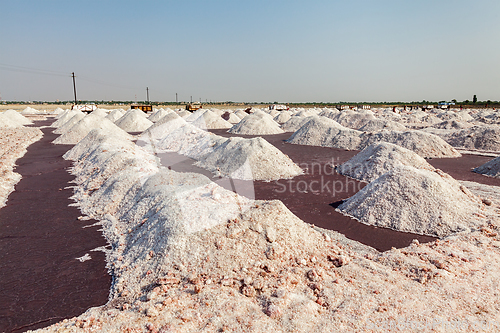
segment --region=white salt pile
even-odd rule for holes
[[[69,129],[86,116],[86,114],[80,111],[77,111],[72,115],[70,119],[61,124],[57,126],[56,130],[53,131],[53,133],[58,134],[62,134],[69,130]],[[64,117],[54,122],[57,123],[65,117]],[[52,126],[54,127],[54,123]]]
[[[241,121],[230,128],[228,132],[233,134],[254,135],[264,135],[279,134],[284,133],[279,124],[274,121],[270,115],[265,113],[261,111],[259,111],[245,117]]]
[[[469,128],[473,126],[473,125],[468,123],[455,120],[448,120],[432,125],[433,128],[440,129],[460,129]]]
[[[115,122],[119,119],[124,115],[124,111],[122,110],[116,109],[111,111],[110,111],[106,118],[114,123]]]
[[[79,114],[85,116],[85,115],[82,111],[78,110],[66,110],[66,111],[55,118],[57,119],[53,124],[52,122],[51,127],[59,128],[60,127],[70,120],[74,115]]]
[[[159,109],[159,110],[155,112],[151,115],[147,119],[154,123],[158,121],[162,118],[170,113],[174,112],[171,110],[168,111],[163,109]]]
[[[132,138],[131,136],[114,124],[114,123],[98,114],[94,114],[90,113],[75,124],[52,142],[52,143],[57,144],[76,144],[86,136],[91,130],[96,129],[100,129],[107,133],[113,133],[113,135],[123,138],[131,140]]]
[[[3,128],[16,128],[23,127],[23,124],[14,119],[13,119],[7,115],[5,115],[2,113],[0,113],[0,127]]]
[[[199,117],[208,110],[206,109],[199,109],[194,112],[190,113],[187,117],[183,117],[187,122],[191,122],[195,120]]]
[[[90,114],[96,116],[102,117],[103,118],[107,116],[108,114],[109,113],[105,110],[100,108],[97,108],[97,109],[89,113]]]
[[[449,175],[439,170],[431,171],[406,166],[396,168],[373,181],[356,194],[343,202],[338,208],[339,211],[360,221],[365,224],[406,232],[441,237],[448,236],[460,232],[475,229],[487,222],[474,215],[480,212],[482,201]]]
[[[246,139],[234,137],[228,139],[223,143],[216,146],[214,150],[200,159],[196,164],[220,176],[246,180],[275,180],[294,177],[303,173],[301,168],[296,165],[291,159],[261,137]]]
[[[293,116],[287,121],[281,125],[282,130],[285,132],[295,132],[299,129],[306,123],[313,118],[311,117],[297,117]]]
[[[339,110],[335,108],[336,109],[325,109],[317,115],[329,118],[334,120],[340,113],[340,111]]]
[[[325,146],[350,150],[359,149],[361,142],[361,132],[351,129],[345,127],[333,120],[328,118],[318,116],[314,116],[308,121],[287,140],[288,143],[296,144],[318,146]]]
[[[168,135],[173,131],[178,128],[188,123],[182,118],[175,113],[169,113],[151,126],[145,131],[140,136],[139,140],[146,142],[152,141],[155,143]]]
[[[480,166],[473,169],[472,171],[487,176],[491,177],[500,178],[500,157],[497,157]]]
[[[21,114],[26,115],[24,114],[28,115],[33,114],[37,114],[44,113],[38,110],[28,106],[29,107],[26,107],[22,112],[21,110]]]
[[[236,124],[240,122],[241,120],[236,114],[230,111],[227,111],[221,115],[222,118],[231,124]]]
[[[495,125],[485,125],[481,126],[475,126],[452,133],[446,138],[446,141],[455,147],[470,149],[474,149],[490,151],[500,151],[500,127]]]
[[[273,118],[273,120],[279,124],[282,124],[287,122],[292,116],[292,112],[287,110],[283,111],[282,111]]]
[[[249,113],[248,113],[243,110],[238,110],[234,112],[236,116],[237,116],[241,119],[245,118]]]
[[[0,114],[4,115],[3,116],[7,117],[13,121],[22,125],[26,125],[33,124],[33,122],[18,112],[14,110],[8,110]]]
[[[379,142],[371,145],[367,147],[348,161],[335,167],[336,171],[339,173],[361,181],[368,182],[373,181],[382,175],[401,166],[410,166],[419,169],[424,169],[432,171],[436,169],[428,163],[425,159],[412,151],[394,144],[383,142]]]
[[[192,113],[186,110],[182,110],[177,112],[176,112],[180,117],[185,118],[191,115]]]
[[[334,120],[340,124],[346,127],[353,129],[358,129],[365,125],[370,121],[376,119],[371,111],[364,110],[359,112],[350,110],[346,110],[341,112],[336,116]]]
[[[380,119],[374,119],[376,120],[371,120],[366,123],[366,124],[359,128],[359,131],[368,132],[375,132],[379,131],[386,130],[405,131],[407,129],[405,125],[390,120]]]
[[[147,115],[142,111],[138,109],[134,109],[129,111],[114,123],[120,128],[127,132],[142,132],[149,128],[149,127],[153,125],[153,122],[147,119]]]
[[[362,135],[362,142],[358,149],[363,149],[372,143],[381,142],[387,142],[395,144],[408,149],[423,157],[428,158],[459,157],[462,155],[449,144],[439,137],[433,134],[416,130],[403,132],[397,131],[386,131],[371,133],[366,133]]]
[[[233,125],[229,122],[225,120],[219,115],[209,110],[204,111],[199,117],[191,122],[191,124],[199,128],[204,129],[230,129]]]

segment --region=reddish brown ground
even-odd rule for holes
[[[47,326],[63,319],[79,315],[90,307],[102,305],[107,301],[111,280],[105,267],[105,257],[103,252],[89,252],[94,248],[107,245],[98,227],[83,227],[96,221],[81,221],[76,219],[81,215],[77,207],[68,207],[72,202],[69,198],[72,194],[72,189],[65,189],[73,178],[66,170],[72,164],[61,157],[70,147],[50,144],[58,136],[51,133],[52,128],[45,128],[43,138],[29,147],[25,156],[17,161],[15,171],[23,177],[9,197],[7,205],[0,210],[0,332],[19,332]],[[83,256],[88,252],[93,259],[82,263],[74,258]],[[50,124],[53,120],[45,122],[37,122],[37,126]]]

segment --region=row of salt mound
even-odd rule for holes
[[[127,112],[120,118],[114,122],[117,126],[127,132],[142,132],[146,130],[153,125],[153,122],[147,119],[147,115],[139,109],[132,109]]]
[[[125,110],[116,109],[111,111],[110,111],[108,115],[105,118],[113,122],[113,123],[115,122],[123,116],[125,112],[123,111]]]
[[[169,109],[170,110],[159,109],[147,118],[149,120],[154,123],[158,121],[162,118],[170,113],[174,112],[173,111]]]
[[[229,122],[225,120],[220,116],[209,110],[207,110],[198,116],[195,120],[191,121],[191,124],[199,128],[204,129],[230,129],[233,125]]]
[[[96,129],[100,129],[108,133],[112,133],[117,136],[131,140],[132,137],[109,120],[97,114],[89,114],[85,116],[72,126],[69,128],[60,136],[53,141],[54,144],[76,144],[86,136],[91,130]]]
[[[473,169],[472,171],[477,173],[480,174],[491,177],[500,178],[500,157],[497,157],[480,166]]]
[[[406,232],[441,237],[478,228],[483,222],[473,216],[480,212],[482,201],[457,181],[447,174],[439,170],[432,171],[405,166],[400,166],[384,174],[364,187],[361,191],[346,200],[338,207],[338,211],[352,217],[365,224],[380,227]]]
[[[267,181],[293,177],[302,173],[302,169],[295,164],[292,160],[275,147],[260,137],[249,139],[234,137],[228,139],[221,144],[215,146],[213,152],[202,157],[196,164],[197,165],[219,175],[237,179],[250,180],[263,180]]]
[[[472,124],[455,120],[447,120],[433,125],[432,126],[433,128],[440,129],[460,129],[469,128],[473,126]]]
[[[0,127],[11,128],[17,128],[22,127],[25,125],[32,124],[32,122],[28,119],[16,111],[14,110],[8,110],[0,114]]]
[[[243,118],[240,122],[229,129],[228,133],[247,135],[264,135],[279,134],[284,133],[279,124],[274,121],[270,115],[260,111],[254,113]]]
[[[470,128],[457,131],[451,133],[444,138],[451,146],[467,149],[474,149],[490,151],[500,151],[500,127],[495,125],[485,125],[481,126],[474,126]]]
[[[376,119],[371,111],[357,111],[347,110],[339,113],[333,120],[334,120],[343,126],[353,129],[358,129],[365,125],[370,121]]]
[[[374,132],[386,130],[403,131],[407,129],[405,125],[390,120],[380,119],[374,119],[376,120],[371,120],[366,123],[366,124],[359,128],[359,131],[368,132]]]
[[[294,144],[320,146],[330,147],[349,150],[360,150],[376,142],[387,142],[395,144],[413,151],[423,157],[435,158],[444,157],[459,157],[461,154],[442,139],[434,135],[419,131],[408,131],[404,132],[394,131],[386,131],[365,133],[344,127],[332,120],[324,117],[313,117],[290,137],[287,142]]]
[[[293,114],[291,111],[286,110],[282,111],[272,119],[279,124],[283,124],[287,122],[291,118]]]
[[[410,166],[419,169],[424,169],[432,171],[436,169],[428,163],[425,159],[412,151],[394,144],[383,142],[370,145],[346,162],[335,167],[336,171],[340,174],[365,182],[369,182],[373,181],[382,175],[400,166]]]
[[[202,130],[188,123],[181,118],[169,115],[153,126],[142,134],[139,140],[154,145],[157,149],[170,150],[197,160],[197,165],[213,172],[220,176],[244,179],[267,180],[276,180],[282,178],[290,178],[302,173],[301,169],[287,156],[263,139],[259,138],[253,139],[227,139]]]
[[[319,116],[313,116],[294,133],[287,141],[288,142],[294,144],[318,146],[325,146],[350,150],[359,149],[361,142],[361,136],[362,132],[347,128],[343,126],[331,119]]]
[[[85,115],[82,111],[78,110],[66,110],[65,112],[56,117],[57,120],[51,124],[51,128],[52,127],[58,128],[62,126],[72,118],[75,114]]]
[[[459,157],[462,155],[449,144],[441,138],[433,134],[415,130],[402,132],[398,131],[384,131],[372,133],[366,133],[362,135],[362,142],[358,149],[363,149],[373,143],[380,142],[389,142],[411,150],[421,156],[427,158]]]
[[[86,114],[80,111],[76,111],[75,113],[68,114],[69,120],[66,121],[57,126],[57,128],[52,132],[55,134],[62,134],[66,132],[79,121],[84,118]],[[62,118],[55,122],[57,123],[59,120],[63,119]]]

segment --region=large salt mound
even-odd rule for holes
[[[458,232],[467,231],[479,227],[480,222],[474,218],[474,214],[480,211],[481,200],[447,174],[439,170],[433,171],[418,169],[410,167],[398,167],[365,186],[362,190],[342,203],[337,209],[343,213],[356,219],[365,224],[406,232],[441,237],[448,236]]]
[[[3,128],[16,128],[23,127],[23,125],[19,122],[17,120],[13,119],[7,115],[5,115],[2,113],[0,113],[0,127]]]
[[[62,114],[58,116],[60,117],[56,117],[57,120],[51,124],[51,127],[59,128],[72,118],[74,115],[79,114],[84,115],[82,111],[76,110],[67,110]]]
[[[138,109],[134,109],[129,111],[119,119],[115,123],[117,126],[127,132],[142,132],[149,128],[154,123],[146,118],[146,114],[142,111]]]
[[[105,110],[100,108],[97,108],[97,109],[93,111],[90,113],[89,114],[101,117],[103,118],[107,116],[108,114],[109,113]]]
[[[147,142],[151,140],[156,141],[160,140],[169,134],[176,129],[188,123],[182,118],[175,113],[169,113],[151,126],[145,131],[141,135],[139,139]]]
[[[374,119],[376,120],[371,120],[366,123],[365,125],[360,128],[359,127],[359,131],[368,132],[375,132],[384,130],[388,130],[405,131],[406,127],[402,124],[390,120],[378,119]]]
[[[452,133],[446,138],[446,141],[455,147],[470,149],[475,149],[491,151],[500,151],[500,127],[495,125],[485,125],[483,126],[474,126],[468,129],[464,129],[460,131]]]
[[[372,120],[376,120],[372,112],[365,111],[361,112],[352,111],[350,110],[340,112],[333,120],[334,120],[343,126],[354,129],[358,129],[365,125]]]
[[[33,114],[37,114],[44,113],[36,109],[32,108],[28,106],[29,107],[26,107],[22,112],[21,110],[21,114],[26,115],[24,114],[28,115]]]
[[[83,118],[75,124],[67,131],[53,141],[52,143],[57,144],[76,144],[86,136],[91,130],[96,129],[100,129],[108,133],[113,133],[113,135],[122,137],[123,138],[131,140],[133,138],[109,120],[98,115],[89,114]]]
[[[227,111],[221,115],[222,118],[231,124],[236,124],[240,122],[242,120],[236,114],[230,111]]]
[[[233,125],[215,113],[209,110],[207,110],[191,123],[195,126],[202,129],[230,129]]]
[[[358,148],[361,143],[361,132],[344,127],[332,119],[316,116],[314,116],[304,124],[286,141],[293,144],[320,146],[325,146],[350,150],[360,149]]]
[[[187,117],[183,117],[187,122],[191,122],[195,120],[207,111],[207,109],[199,109],[194,112],[190,113]]]
[[[292,112],[290,111],[284,110],[286,111],[282,111],[277,115],[273,118],[274,121],[280,124],[286,123],[292,116]]]
[[[22,115],[18,112],[14,110],[8,110],[2,113],[2,114],[7,117],[16,122],[22,125],[26,125],[33,124],[33,122]]]
[[[263,113],[259,113],[255,113],[244,118],[237,124],[230,128],[228,132],[233,134],[254,135],[261,135],[280,134],[285,132],[279,127],[281,126],[273,120],[270,115]]]
[[[222,176],[247,180],[275,180],[285,178],[291,178],[302,173],[302,169],[295,164],[291,159],[261,137],[246,139],[234,137],[228,139],[223,143],[216,147],[213,152],[207,155],[195,164]]]
[[[336,166],[335,170],[339,173],[361,181],[368,182],[373,181],[382,175],[400,166],[410,166],[418,169],[435,170],[426,160],[414,152],[400,146],[384,142],[373,144],[367,147],[348,161],[340,165]]]
[[[321,116],[326,117],[334,120],[340,113],[340,111],[336,109],[326,109],[324,110],[317,115]]]
[[[295,132],[299,129],[306,123],[313,118],[312,117],[297,117],[293,116],[287,121],[281,125],[281,127],[284,132]]]
[[[105,118],[113,122],[115,122],[119,119],[124,115],[124,112],[118,109],[114,109],[116,110],[112,110]]]
[[[173,112],[172,110],[168,111],[163,109],[160,109],[154,113],[150,116],[148,117],[148,121],[149,120],[154,123],[158,121],[165,116]]]
[[[62,134],[69,130],[69,129],[86,116],[87,115],[80,111],[76,113],[67,121],[66,121],[55,130],[54,129],[53,133],[58,134]],[[62,119],[59,119],[56,123],[60,120]]]
[[[491,177],[500,178],[500,157],[497,157],[480,166],[473,169],[472,171],[477,173],[480,174]]]
[[[433,128],[440,129],[460,129],[469,128],[473,126],[474,125],[464,122],[462,122],[454,120],[447,120],[433,125],[432,126]]]
[[[368,133],[363,134],[361,139],[362,141],[357,149],[362,149],[376,142],[387,142],[395,144],[408,149],[423,157],[430,158],[455,157],[459,157],[462,155],[449,144],[439,137],[433,134],[420,131],[408,131],[404,132],[394,131],[380,131],[382,132]]]
[[[234,112],[240,119],[244,119],[247,115],[248,116],[249,113],[248,113],[243,110],[238,110]]]

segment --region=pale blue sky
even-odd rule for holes
[[[192,95],[195,100],[258,102],[278,101],[290,102],[465,100],[476,94],[479,100],[500,100],[500,0],[423,0],[265,1],[174,1],[0,0],[0,93],[3,100],[72,100],[73,94],[70,73],[76,72],[78,99],[145,100],[148,85],[151,100],[174,101],[177,92],[180,100],[188,101]]]

